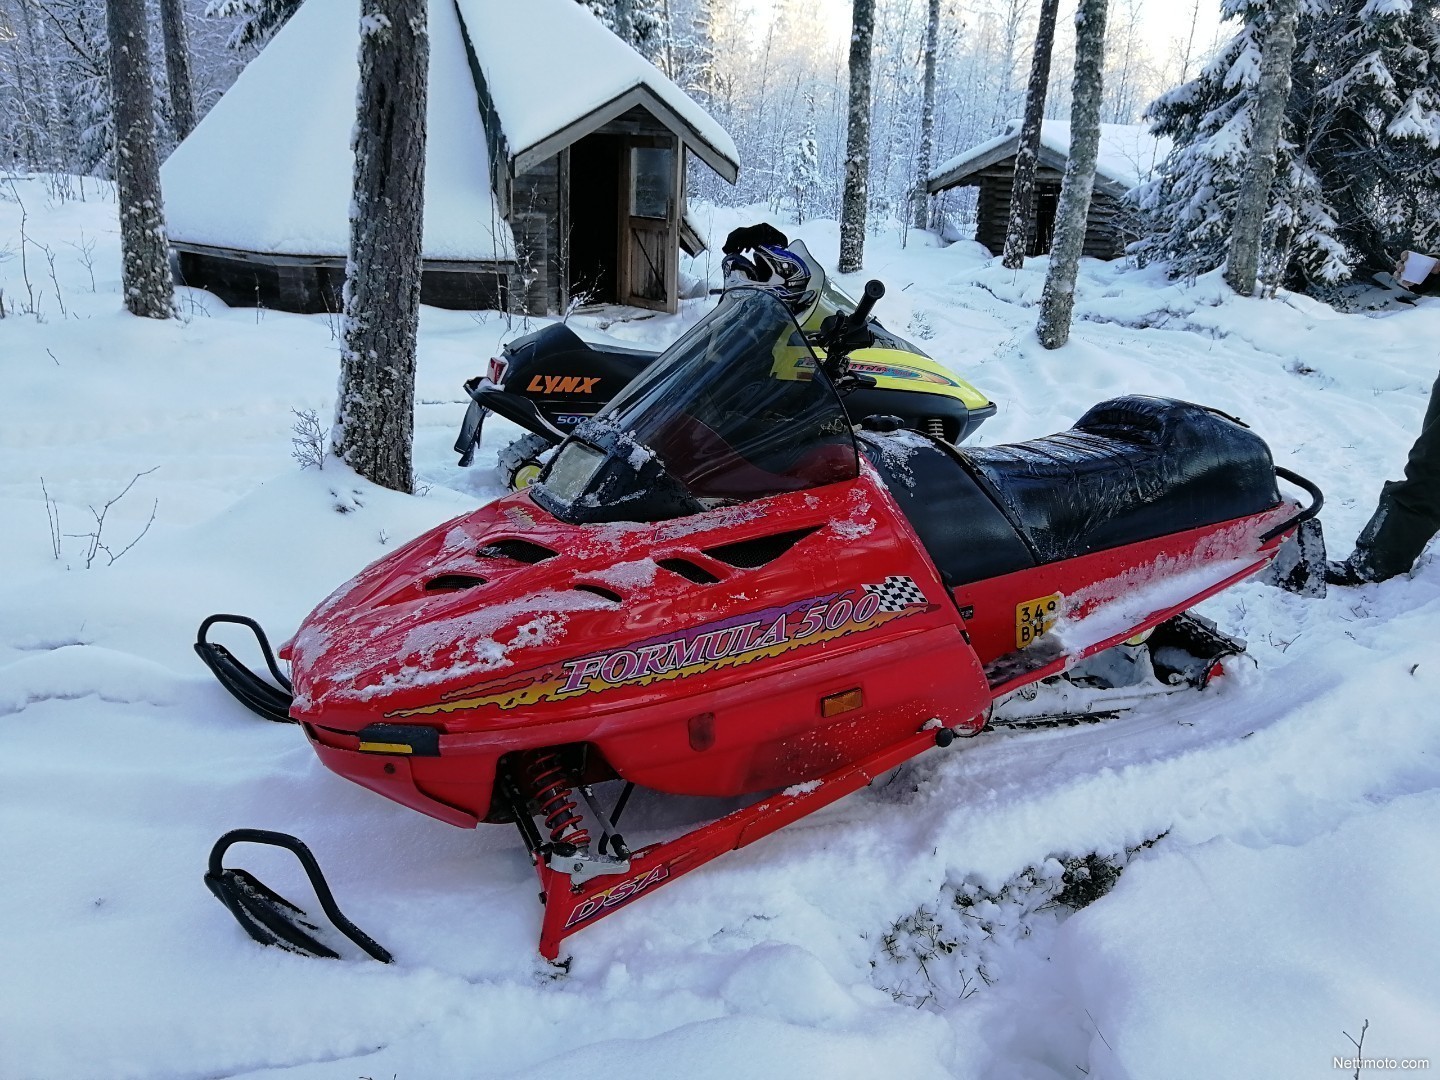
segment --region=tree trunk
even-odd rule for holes
[[[358,115],[353,137],[355,164],[350,246],[345,282],[341,372],[332,442],[335,454],[368,480],[396,491],[413,491],[412,455],[415,371],[422,264],[423,211],[429,43],[425,0],[365,0],[362,7]]]
[[[874,0],[853,0],[852,19],[852,36],[849,55],[849,101],[844,186],[840,235],[840,251],[838,268],[841,273],[851,273],[862,269],[868,193],[870,97]]]
[[[1015,166],[1009,219],[1002,262],[1007,269],[1017,270],[1022,268],[1028,248],[1034,210],[1034,187],[1058,13],[1059,0],[1042,0],[1036,42],[1027,91],[1025,111]]]
[[[127,310],[138,316],[163,319],[173,315],[173,293],[158,166],[144,0],[107,0],[107,24],[115,137],[115,164],[122,250],[122,282]]]
[[[1057,349],[1067,343],[1070,331],[1079,261],[1083,251],[1098,155],[1100,114],[1103,95],[1104,48],[1108,0],[1081,0],[1076,16],[1077,38],[1071,114],[1071,146],[1057,210],[1056,230],[1042,300],[1037,336],[1046,349]]]
[[[1291,86],[1291,65],[1296,42],[1299,0],[1273,0],[1271,23],[1265,35],[1259,85],[1256,92],[1249,158],[1237,198],[1224,277],[1229,286],[1242,296],[1253,296],[1257,280],[1263,224],[1269,209],[1271,188],[1276,174],[1278,141]]]
[[[160,0],[159,9],[165,52],[165,61],[172,122],[177,142],[183,140],[193,129],[196,122],[187,29],[184,20],[184,0]]]
[[[913,198],[913,227],[921,231],[930,225],[930,202],[927,183],[932,164],[935,118],[936,71],[940,18],[940,0],[929,0],[923,62],[923,79],[921,124],[916,186]]]
[[[37,18],[30,0],[20,2],[21,24],[30,55],[28,64],[22,62],[18,44],[12,44],[14,87],[19,96],[20,136],[28,144],[24,159],[32,168],[57,173],[62,171],[62,140],[57,129],[61,112],[56,92],[54,65],[48,39],[48,29],[43,18]],[[31,106],[39,111],[38,118],[28,115]]]

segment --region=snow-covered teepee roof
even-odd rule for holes
[[[342,257],[348,250],[353,158],[350,142],[354,126],[358,78],[359,0],[307,0],[161,168],[168,233],[177,244],[312,257]],[[482,261],[513,259],[513,239],[492,194],[486,137],[458,17],[452,3],[431,4],[424,258],[433,260]]]
[[[1145,125],[1102,124],[1096,175],[1096,188],[1119,197],[1146,181],[1169,153],[1171,140],[1153,135]],[[1011,120],[1003,134],[954,157],[933,169],[927,187],[933,193],[964,183],[983,170],[1018,153],[1021,121]],[[1067,121],[1047,120],[1042,122],[1040,164],[1064,171],[1071,144],[1071,124]]]
[[[509,153],[519,171],[638,105],[645,106],[716,172],[734,183],[739,167],[738,151],[730,135],[675,83],[599,23],[587,9],[571,0],[457,0],[470,44],[500,120]]]
[[[431,5],[424,258],[437,261],[482,262],[514,259],[514,240],[506,218],[507,187],[495,194],[496,179],[521,171],[640,105],[649,110],[701,159],[732,183],[738,172],[738,153],[730,135],[674,83],[572,0],[445,0]],[[169,237],[179,248],[207,248],[314,259],[340,258],[348,251],[359,34],[359,0],[307,0],[161,168]]]

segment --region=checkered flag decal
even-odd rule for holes
[[[928,604],[928,599],[913,579],[907,576],[888,576],[882,584],[864,584],[865,593],[876,595],[880,598],[879,610],[883,612],[897,612],[911,606]]]

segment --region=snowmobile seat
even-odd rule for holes
[[[946,585],[952,588],[1038,565],[1028,546],[994,500],[964,466],[953,448],[906,429],[887,434],[857,430],[857,443],[863,455],[874,466],[919,537]]]
[[[525,349],[532,349],[535,357],[556,365],[563,365],[568,372],[569,366],[593,364],[597,358],[605,358],[634,373],[649,365],[660,354],[655,351],[588,342],[581,338],[564,323],[555,323],[511,343],[509,351],[518,356],[524,355]]]
[[[958,451],[978,481],[1043,564],[1266,511],[1280,502],[1272,458],[1265,442],[1241,423],[1206,407],[1170,399],[1129,395],[1093,406],[1069,431],[1024,442]]]

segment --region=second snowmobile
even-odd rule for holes
[[[515,491],[535,481],[553,449],[579,424],[595,415],[662,353],[584,341],[564,323],[556,323],[508,343],[484,375],[467,380],[465,389],[472,399],[455,445],[462,467],[472,463],[487,415],[493,412],[520,426],[527,433],[499,450],[498,464],[508,487]],[[970,383],[959,378],[917,347],[871,319],[871,341],[849,356],[850,370],[873,378],[873,384],[855,390],[844,399],[849,416],[857,422],[871,415],[897,415],[905,426],[959,444],[996,413],[996,405]],[[855,308],[855,301],[837,287],[801,241],[792,242],[768,225],[735,231],[727,241],[724,268],[727,289],[762,287],[774,292],[795,314],[801,331],[824,359],[818,336],[826,319]],[[798,374],[809,371],[812,349],[796,342],[789,352]]]
[[[792,353],[809,345],[789,308],[765,290],[737,289],[598,414],[574,427],[537,483],[438,527],[371,565],[318,606],[282,651],[291,674],[264,648],[275,684],[260,678],[202,632],[196,649],[242,702],[296,721],[325,766],[384,797],[461,828],[499,822],[517,827],[541,885],[540,953],[555,960],[567,937],[704,864],[825,806],[918,754],[979,732],[1012,695],[1107,656],[1143,664],[1163,681],[1201,686],[1230,644],[1186,609],[1263,569],[1321,503],[1314,485],[1275,465],[1265,441],[1230,417],[1191,403],[1133,396],[1097,404],[1068,431],[1016,444],[964,449],[878,416],[855,428],[841,399],[866,379],[845,362],[871,340],[866,316],[883,289],[873,281],[855,312],[832,321],[803,368]],[[238,842],[278,843],[299,854],[332,921],[372,957],[390,955],[340,914],[311,854],[295,837],[240,829],[217,842],[205,881],[255,939],[319,955],[336,955],[298,909],[223,857]],[[691,831],[631,849],[618,826],[635,786],[670,795],[745,798],[746,804]],[[1280,496],[1277,476],[1309,492],[1310,506]]]

